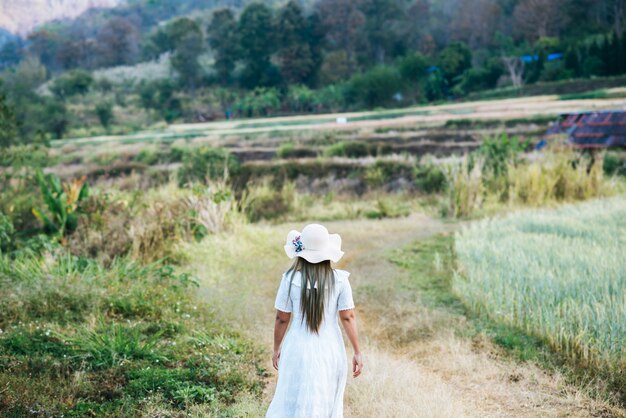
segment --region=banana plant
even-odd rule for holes
[[[68,232],[75,230],[78,224],[78,219],[79,203],[88,196],[89,190],[85,176],[62,184],[58,176],[50,174],[45,175],[39,168],[36,174],[36,178],[41,190],[44,202],[48,210],[48,215],[41,210],[33,207],[32,212],[43,225],[47,233],[58,234],[62,237]]]

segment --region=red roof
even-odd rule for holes
[[[547,137],[554,135],[565,134],[568,136],[568,142],[573,146],[581,148],[616,147],[626,147],[626,111],[606,111],[602,112],[594,112],[562,114],[546,133]]]

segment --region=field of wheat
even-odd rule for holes
[[[553,347],[578,363],[600,368],[615,376],[623,375],[626,368],[626,266],[624,262],[624,250],[626,243],[626,196],[594,201],[560,208],[517,212],[504,217],[477,222],[460,231],[455,239],[460,269],[454,280],[454,289],[465,303],[497,320],[519,327],[546,340]]]

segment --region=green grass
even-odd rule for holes
[[[457,334],[465,338],[472,339],[479,335],[485,335],[513,358],[525,362],[532,362],[548,370],[558,370],[571,383],[585,388],[590,391],[597,391],[596,395],[615,399],[623,405],[626,401],[620,397],[621,378],[604,370],[582,367],[578,364],[574,364],[562,353],[554,349],[546,339],[539,335],[515,324],[504,320],[496,315],[489,315],[483,310],[474,308],[471,303],[467,303],[465,295],[455,285],[459,262],[455,248],[455,239],[453,235],[440,234],[425,240],[415,242],[392,253],[390,260],[410,272],[410,279],[399,283],[405,293],[418,295],[420,303],[430,310],[444,312],[448,319],[442,322]]]
[[[559,96],[559,100],[586,100],[601,99],[618,98],[622,98],[626,97],[626,92],[622,91],[614,91],[612,92],[605,89],[600,89],[591,91],[579,93],[565,94]]]
[[[537,337],[577,367],[591,370],[604,377],[613,388],[626,387],[626,347],[623,343],[626,339],[626,268],[623,255],[626,242],[626,198],[623,196],[563,207],[559,209],[518,212],[503,218],[476,223],[459,233],[455,246],[462,271],[454,277],[453,289],[472,310],[503,324],[522,329],[527,334]],[[621,401],[626,403],[626,397],[622,391]]]
[[[71,256],[58,249],[46,256],[23,255],[12,258],[0,254],[0,396],[0,415],[8,417],[31,416],[134,416],[145,414],[169,416],[201,411],[200,415],[223,413],[241,396],[260,396],[265,371],[260,365],[258,349],[212,315],[208,307],[196,298],[193,278],[160,263],[142,264],[120,257],[106,267],[90,259]]]

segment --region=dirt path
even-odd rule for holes
[[[356,380],[349,377],[345,400],[345,417],[459,417],[612,416],[617,414],[567,384],[557,375],[549,375],[531,364],[521,364],[509,359],[486,338],[475,340],[455,336],[453,329],[463,325],[464,317],[444,310],[429,309],[420,305],[420,295],[397,287],[398,281],[410,274],[387,260],[390,251],[431,235],[452,230],[453,226],[444,224],[423,215],[414,215],[408,218],[378,221],[358,220],[325,223],[331,231],[342,234],[346,255],[338,266],[350,271],[359,322],[365,365],[363,375]],[[191,264],[202,281],[201,293],[214,310],[247,335],[271,350],[274,311],[273,302],[280,275],[288,264],[281,247],[283,236],[290,228],[299,228],[303,225],[255,226],[241,227],[237,233],[215,238],[187,250],[192,254]],[[262,404],[250,399],[243,399],[239,410],[242,416],[262,416],[274,392],[275,378],[274,374],[266,388]],[[208,259],[220,259],[220,263],[204,263]],[[266,367],[274,373],[268,357]],[[403,338],[389,338],[392,334]]]

